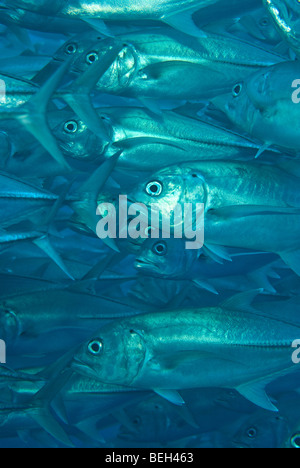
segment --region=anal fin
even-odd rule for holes
[[[279,411],[273,403],[272,403],[265,390],[265,382],[256,382],[240,386],[236,389],[241,395],[254,404],[268,411],[277,412]]]

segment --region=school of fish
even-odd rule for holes
[[[22,448],[300,448],[300,24],[300,0],[0,0],[0,448]],[[188,206],[192,208],[190,220],[184,214]]]

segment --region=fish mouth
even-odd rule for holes
[[[76,357],[74,357],[71,363],[71,368],[79,374],[85,377],[90,377],[94,378],[98,380],[98,375],[94,369],[86,363]]]
[[[156,270],[156,265],[152,262],[140,259],[136,259],[135,264],[134,262],[134,267],[138,270],[151,271]]]

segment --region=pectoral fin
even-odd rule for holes
[[[255,157],[255,159],[258,159],[264,152],[269,150],[271,146],[271,144],[267,143],[262,146],[261,147],[258,151]]]
[[[67,268],[59,254],[53,247],[51,244],[47,235],[46,235],[34,240],[33,243],[39,247],[48,257],[56,263],[59,267],[70,279],[74,280],[74,277],[69,273]]]
[[[90,18],[86,17],[88,18],[81,18],[82,20],[94,29],[103,35],[107,37],[115,37],[111,30],[109,28],[104,22],[103,20]]]
[[[280,255],[283,261],[299,276],[300,276],[300,249],[298,250],[294,250],[286,252],[281,252]]]
[[[23,106],[22,111],[17,118],[24,126],[41,144],[61,166],[70,171],[69,165],[66,162],[59,148],[55,139],[50,131],[46,118],[46,113],[48,104],[54,92],[55,92],[68,68],[69,63],[68,61],[63,65],[62,65],[36,94],[27,104]]]
[[[172,15],[163,17],[161,20],[165,23],[171,26],[175,29],[189,35],[200,38],[205,38],[208,36],[205,32],[198,28],[194,21],[192,16],[196,9],[184,11],[182,12],[178,12]]]
[[[177,406],[181,406],[185,405],[185,402],[179,393],[175,390],[166,390],[154,389],[154,392],[158,395],[165,399],[171,403]]]
[[[200,288],[208,291],[212,293],[212,294],[219,295],[219,294],[215,287],[214,286],[209,284],[209,283],[199,279],[195,279],[194,278],[193,283],[197,285],[196,286]]]
[[[161,108],[160,110],[159,104],[158,102],[150,98],[142,97],[140,97],[138,98],[142,105],[157,117],[159,117],[161,118],[163,114]]]
[[[111,66],[122,49],[123,45],[117,42],[116,45],[109,47],[105,55],[95,63],[84,73],[68,88],[64,91],[63,96],[65,100],[78,116],[83,120],[93,133],[94,133],[105,141],[110,141],[106,128],[103,122],[93,106],[90,94],[97,84],[100,79]]]
[[[232,262],[232,259],[230,255],[224,247],[216,245],[208,244],[206,243],[203,248],[204,253],[214,260],[215,261],[220,264],[224,264],[224,260],[227,261]]]

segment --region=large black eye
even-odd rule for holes
[[[269,19],[267,17],[263,17],[259,22],[260,26],[265,27],[267,27],[269,24]]]
[[[233,87],[232,94],[233,92],[233,97],[237,97],[241,94],[243,87],[244,86],[240,83],[238,84],[237,84]]]
[[[257,435],[257,430],[255,428],[251,428],[247,430],[247,435],[250,439],[254,439]]]
[[[91,65],[91,64],[95,63],[98,59],[98,54],[96,52],[92,52],[90,53],[86,56],[86,60],[87,64]]]
[[[154,181],[147,184],[146,189],[147,194],[151,196],[160,196],[163,190],[163,186],[160,182],[156,181]]]
[[[167,244],[164,242],[159,242],[155,244],[152,249],[153,253],[159,256],[165,256],[167,253]]]
[[[299,449],[300,447],[300,434],[298,433],[294,435],[291,439],[291,445],[294,449],[295,448]]]
[[[100,355],[103,349],[103,344],[101,340],[99,339],[95,339],[97,340],[93,340],[89,343],[88,348],[89,353],[95,356]]]
[[[138,415],[133,421],[133,424],[137,426],[141,424],[141,419]]]
[[[77,132],[78,130],[78,125],[76,121],[69,121],[65,123],[64,127],[64,131],[69,134],[72,134]]]
[[[71,43],[67,45],[65,49],[65,53],[69,55],[75,54],[77,50],[77,45],[75,43]]]

